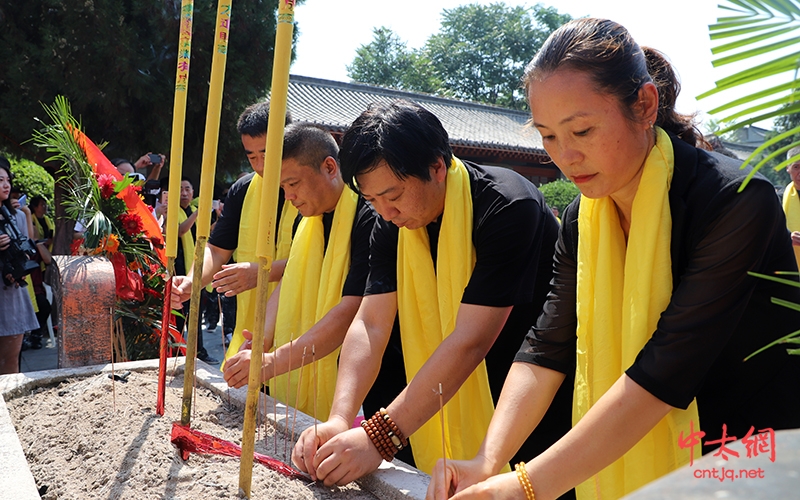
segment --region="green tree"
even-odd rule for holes
[[[572,19],[568,14],[558,14],[556,9],[538,4],[531,8],[507,6],[501,2],[488,5],[471,4],[444,10],[441,30],[427,41],[425,51],[434,64],[444,87],[448,89],[458,98],[498,105],[515,109],[525,109],[526,99],[520,81],[524,69],[552,31]]]
[[[546,203],[552,208],[558,208],[559,212],[563,212],[566,207],[581,193],[575,184],[568,180],[563,179],[559,179],[542,185],[538,188],[544,196]]]
[[[373,41],[358,48],[356,57],[351,65],[347,67],[349,77],[355,81],[366,83],[378,83],[383,86],[397,89],[431,93],[435,92],[439,88],[440,83],[432,70],[431,62],[421,52],[408,49],[406,44],[390,29],[385,27],[373,28]]]
[[[44,115],[40,103],[52,103],[57,94],[67,96],[90,137],[97,143],[107,142],[106,156],[136,159],[144,152],[153,151],[169,156],[181,1],[175,0],[28,0],[17,2],[3,2],[0,8],[0,116],[0,147],[15,155],[44,162],[42,154],[25,142],[37,125],[33,118]],[[240,0],[233,3],[218,155],[221,174],[239,171],[244,159],[234,121],[245,106],[267,95],[271,77],[278,0]],[[197,1],[195,7],[184,150],[184,172],[197,179],[201,162],[217,1]]]
[[[31,160],[9,157],[12,172],[14,176],[13,182],[15,187],[19,187],[22,192],[26,193],[29,200],[37,195],[42,196],[52,204],[54,193],[54,179],[45,169]]]
[[[348,68],[349,77],[360,82],[469,100],[524,110],[527,100],[520,83],[524,68],[552,31],[571,19],[568,14],[559,14],[555,8],[536,5],[530,8],[508,6],[500,2],[487,5],[472,4],[444,10],[442,23],[439,32],[431,36],[421,50],[409,49],[399,37],[387,28],[375,29],[373,41],[359,48],[353,62]]]

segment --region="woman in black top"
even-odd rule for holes
[[[797,329],[800,315],[770,302],[772,296],[800,303],[797,289],[748,276],[748,270],[764,274],[797,270],[783,214],[770,183],[758,175],[739,194],[745,175],[735,162],[695,147],[702,139],[688,118],[673,111],[679,86],[670,66],[657,51],[640,49],[622,26],[607,20],[580,19],[556,30],[528,67],[524,76],[534,122],[553,161],[580,188],[582,196],[567,208],[556,248],[553,285],[542,313],[516,357],[484,443],[475,460],[448,463],[445,477],[441,460],[433,474],[428,497],[442,498],[459,491],[455,498],[553,498],[575,486],[579,498],[617,498],[688,461],[692,440],[707,452],[733,436],[740,439],[769,430],[800,427],[800,357],[788,355],[783,347],[774,347],[744,363],[743,358],[760,347]],[[576,373],[573,429],[552,447],[513,473],[494,476],[538,422],[567,373]],[[651,253],[638,246],[644,234],[655,234]],[[606,365],[616,365],[617,375],[601,381]],[[643,327],[636,321],[640,312],[652,319]],[[644,289],[635,287],[653,276],[653,283]],[[607,240],[618,239],[621,256]],[[651,452],[641,455],[642,442]]]

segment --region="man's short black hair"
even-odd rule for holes
[[[261,101],[248,106],[241,114],[237,122],[237,129],[240,135],[247,135],[253,137],[258,137],[266,134],[268,126],[270,107],[270,101]],[[291,114],[287,108],[285,124],[292,123]]]
[[[416,177],[424,181],[430,181],[430,167],[441,157],[448,168],[452,158],[452,153],[447,132],[435,115],[418,104],[403,99],[387,104],[373,104],[354,121],[343,135],[339,154],[343,179],[352,189],[357,190],[355,176],[371,171],[384,161],[398,178]]]
[[[295,123],[288,126],[285,130],[283,148],[282,159],[293,159],[302,165],[318,169],[325,159],[330,156],[338,162],[338,146],[330,133],[314,125],[306,123]]]
[[[29,205],[30,208],[37,208],[40,204],[45,203],[47,203],[47,201],[43,196],[39,195],[36,195],[31,198]]]

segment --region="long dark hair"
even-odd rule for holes
[[[10,163],[4,156],[0,156],[0,168],[4,169],[7,172],[12,189],[13,187],[13,183],[11,170]],[[2,201],[2,203],[9,211],[13,215],[17,213],[11,204],[10,193],[8,198]]]
[[[552,33],[540,50],[526,68],[523,83],[527,93],[532,82],[543,78],[562,68],[566,68],[587,73],[595,84],[598,92],[616,97],[628,119],[635,121],[634,105],[638,101],[639,91],[644,84],[651,82],[658,88],[659,106],[656,125],[676,135],[684,141],[696,147],[708,147],[702,135],[694,125],[694,116],[678,113],[675,109],[675,104],[680,88],[680,84],[672,67],[663,54],[654,49],[640,47],[623,26],[610,20],[589,18],[584,18],[569,22]]]

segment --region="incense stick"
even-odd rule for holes
[[[277,401],[276,394],[271,394],[273,401],[273,414],[274,418],[273,420],[274,448],[274,454],[277,458],[278,445],[277,447]],[[277,389],[277,373],[276,360],[277,346],[276,341],[273,337],[273,354],[274,352],[273,361],[273,378],[275,382],[273,385]]]
[[[223,326],[221,329],[221,333],[223,353],[223,366],[227,361],[227,348],[225,344],[225,338],[224,319],[223,322]],[[223,318],[223,314],[220,294],[218,293],[217,295],[219,312],[221,321]],[[228,386],[226,391],[227,397],[228,409],[230,410],[231,407],[230,402],[230,386]]]
[[[112,394],[113,408],[116,413],[115,379],[114,362],[115,340],[115,335],[113,305],[110,309],[110,322],[111,344],[111,358],[112,380]]]
[[[442,385],[443,384],[439,383],[439,408],[441,429],[442,449],[443,462],[444,466],[443,468],[444,480],[443,484],[446,484],[447,470],[446,446],[445,441],[445,423],[443,407],[443,396]]]
[[[313,407],[314,414],[313,416],[314,420],[314,424],[315,444],[318,438],[317,435],[317,389],[318,385],[317,378],[317,368],[315,354],[315,345],[312,344],[312,353],[313,375],[313,392],[314,402]]]
[[[295,401],[294,412],[291,431],[291,440],[293,444],[295,441],[295,428],[297,413],[297,403],[299,395],[299,391],[302,384],[302,380],[304,364],[305,359],[307,350],[307,347],[304,347],[302,356],[301,360],[301,364]]]
[[[289,361],[287,372],[287,386],[285,408],[285,426],[288,431],[289,408],[290,396],[290,390],[291,368],[292,356],[293,338],[293,334],[294,333],[290,334]],[[287,453],[287,449],[288,441],[284,438],[284,459],[286,459]],[[277,354],[274,361],[277,365]],[[296,400],[295,403],[296,406]]]

